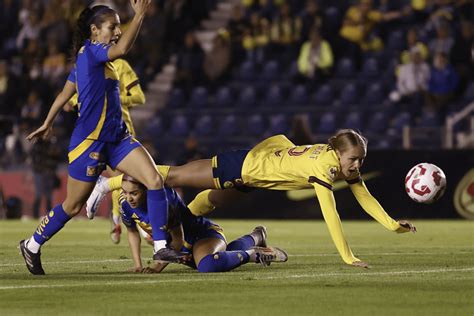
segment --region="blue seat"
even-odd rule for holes
[[[252,62],[248,61],[244,61],[240,66],[238,70],[237,79],[244,81],[253,81],[256,79],[257,75],[256,76],[255,66]]]
[[[464,101],[469,103],[474,101],[474,82],[471,82],[466,89],[464,93],[463,98]]]
[[[199,117],[196,121],[194,129],[194,133],[198,136],[207,136],[211,135],[214,131],[214,123],[212,117],[209,115],[206,115]]]
[[[170,108],[177,108],[183,106],[185,100],[185,96],[183,90],[179,88],[176,88],[172,89],[169,95],[168,101],[166,106]]]
[[[269,125],[268,132],[270,135],[285,134],[288,132],[289,128],[288,120],[286,116],[282,114],[278,114],[270,116],[269,121]]]
[[[387,127],[388,118],[385,112],[379,111],[373,114],[369,119],[368,124],[366,131],[369,133],[378,134],[384,132]]]
[[[246,86],[241,92],[238,98],[238,106],[240,107],[244,107],[248,108],[253,107],[257,105],[256,91],[255,91],[254,87],[250,86]]]
[[[208,106],[208,92],[207,88],[200,86],[194,88],[191,93],[190,99],[188,103],[187,107],[192,108],[204,108]]]
[[[366,105],[370,106],[375,105],[381,105],[385,98],[386,97],[381,84],[377,82],[375,82],[370,85],[366,91],[365,94],[363,101]]]
[[[380,76],[378,64],[377,59],[373,58],[369,58],[364,61],[364,62],[362,66],[362,69],[359,75],[359,79],[363,79],[361,80],[367,79],[371,80],[376,78]]]
[[[159,117],[154,117],[148,122],[145,130],[147,135],[147,138],[152,139],[154,138],[162,135],[164,131],[164,127],[163,120]]]
[[[273,60],[267,61],[263,68],[262,71],[261,75],[259,77],[260,80],[274,81],[278,79],[280,77],[279,70],[278,62]]]
[[[237,135],[239,131],[237,116],[230,114],[223,118],[219,121],[218,130],[218,137],[228,137]]]
[[[255,114],[250,116],[247,120],[246,128],[246,132],[248,135],[255,136],[260,136],[264,133],[266,126],[266,124],[262,116],[258,114]]]
[[[360,112],[350,112],[346,117],[344,123],[343,128],[348,128],[356,130],[361,130],[363,126],[362,125],[362,120]]]
[[[336,69],[335,76],[338,78],[344,79],[351,78],[353,77],[355,73],[355,69],[353,61],[349,58],[342,58],[338,63]]]
[[[338,8],[333,6],[327,8],[324,13],[325,15],[325,21],[324,23],[328,29],[329,32],[333,32],[332,31],[336,32],[339,30],[341,22],[340,12]]]
[[[357,88],[355,84],[354,83],[350,83],[346,85],[345,85],[341,93],[339,100],[343,105],[350,105],[357,104],[358,102],[358,97],[359,97]]]
[[[408,112],[402,112],[398,114],[397,114],[393,120],[391,124],[391,126],[397,133],[401,133],[405,125],[406,126],[411,126],[411,114]]]
[[[439,119],[437,113],[432,111],[423,111],[419,120],[417,124],[418,127],[439,127],[440,125]]]
[[[284,104],[284,101],[282,89],[279,85],[274,84],[270,86],[265,95],[262,104],[264,106],[272,107],[275,106],[280,106]]]
[[[214,107],[218,108],[222,108],[229,107],[233,104],[234,100],[233,101],[232,93],[230,88],[226,86],[222,86],[224,87],[219,88],[215,95],[214,102]]]
[[[333,100],[333,91],[330,85],[326,84],[324,84],[317,90],[313,97],[313,102],[317,105],[328,105],[332,104]]]
[[[298,66],[296,61],[293,61],[288,68],[286,72],[282,72],[284,73],[284,78],[286,73],[286,78],[283,79],[286,79],[291,80],[291,79],[296,77],[299,73],[299,71]]]
[[[317,128],[317,133],[322,134],[332,134],[335,132],[336,128],[336,117],[334,113],[332,112],[326,112],[326,113],[322,115],[319,121],[319,124]]]
[[[395,30],[397,31],[392,31],[388,36],[387,46],[386,50],[396,51],[402,51],[405,45],[405,40],[403,32],[399,30]]]
[[[303,85],[297,85],[297,86],[293,88],[290,94],[289,101],[290,105],[299,106],[308,104],[308,94],[305,86]]]
[[[183,115],[177,115],[172,118],[169,130],[168,131],[170,135],[170,136],[181,137],[187,136],[189,133],[189,125],[187,117]]]

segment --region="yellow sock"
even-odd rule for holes
[[[208,196],[212,189],[208,189],[201,192],[194,198],[194,200],[189,203],[188,207],[191,211],[192,214],[196,216],[204,216],[208,214],[213,211],[215,207],[209,200]]]
[[[115,225],[116,224],[118,224],[118,220],[120,217],[119,202],[120,190],[116,190],[112,191],[112,213]],[[116,220],[117,218],[117,222]]]
[[[108,182],[110,191],[114,191],[120,189],[122,184],[123,173],[121,175],[109,178]],[[117,200],[118,202],[118,199]]]
[[[168,165],[158,165],[156,166],[163,179],[163,183],[164,181],[165,183],[168,176],[170,168],[170,166]]]

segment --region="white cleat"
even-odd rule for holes
[[[282,249],[277,247],[273,247],[267,246],[269,247],[255,247],[251,248],[254,249],[256,253],[256,262],[261,264],[264,266],[269,266],[271,262],[285,262],[288,260],[288,256],[286,252]]]
[[[93,190],[86,203],[86,212],[87,216],[89,219],[93,219],[99,207],[101,202],[102,202],[109,190],[106,186],[106,182],[107,178],[100,175]]]

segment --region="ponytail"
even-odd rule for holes
[[[359,133],[351,129],[345,129],[338,131],[338,133],[328,139],[328,142],[331,147],[340,151],[343,152],[350,147],[360,146],[362,148],[367,151],[368,140],[363,136]]]

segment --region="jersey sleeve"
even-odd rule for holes
[[[75,84],[76,82],[76,69],[77,68],[73,67],[70,72],[68,76],[67,80]]]
[[[90,52],[93,59],[97,64],[104,63],[108,61],[109,61],[108,54],[108,50],[110,49],[111,45],[109,45],[101,43],[92,43],[90,46]]]
[[[336,177],[340,173],[340,168],[337,164],[329,162],[324,159],[316,163],[313,168],[311,176],[309,178],[309,183],[317,184],[330,190],[332,190],[333,184]]]
[[[332,191],[325,187],[316,183],[313,185],[316,192],[317,197],[319,201],[323,216],[327,226],[332,239],[336,247],[344,262],[348,264],[351,264],[360,260],[354,256],[345,238],[338,212],[337,213],[335,200]]]
[[[350,188],[357,200],[364,210],[366,212],[386,228],[389,230],[398,232],[400,233],[408,231],[400,226],[398,222],[393,219],[387,214],[383,208],[378,202],[370,193],[367,188],[364,182],[361,180],[350,185]]]

